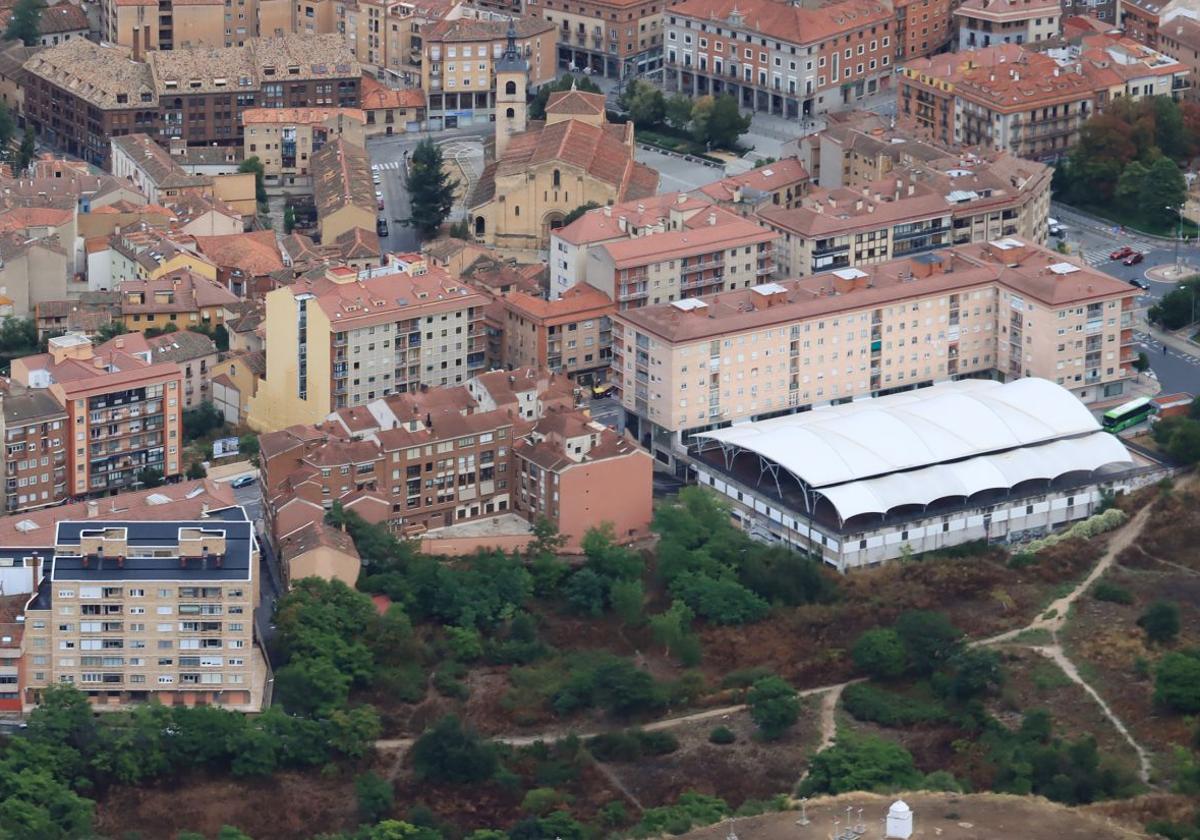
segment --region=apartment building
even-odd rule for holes
[[[793,157],[774,161],[739,175],[733,175],[700,187],[693,193],[698,197],[706,199],[719,206],[744,216],[751,216],[758,207],[765,205],[780,207],[793,207],[808,190],[810,183],[810,175],[798,158]]]
[[[893,0],[896,30],[896,63],[938,52],[953,40],[952,1],[948,0]]]
[[[1169,19],[1157,32],[1157,48],[1163,53],[1181,63],[1187,70],[1186,85],[1183,90],[1183,98],[1193,102],[1200,100],[1200,36],[1200,21],[1186,15],[1179,15]]]
[[[267,668],[261,652],[255,647],[253,611],[258,602],[258,549],[252,526],[241,508],[231,507],[192,521],[151,521],[101,517],[98,503],[92,503],[85,518],[55,523],[54,542],[44,559],[40,585],[25,609],[25,708],[35,707],[46,687],[67,682],[84,692],[97,708],[116,709],[151,701],[166,705],[214,705],[237,711],[256,712],[262,708]]]
[[[843,0],[825,5],[798,3],[781,4],[772,0],[686,0],[665,10],[665,88],[693,96],[730,94],[746,109],[783,116],[790,119],[839,110],[890,85],[896,51],[895,15],[891,8],[873,0]]]
[[[587,284],[577,284],[553,302],[519,291],[512,291],[499,299],[502,337],[500,364],[508,368],[533,368],[560,372],[583,384],[590,384],[601,379],[611,360],[611,316],[615,308],[610,297]]]
[[[483,308],[488,299],[415,255],[392,256],[390,265],[361,274],[345,267],[333,267],[317,278],[303,278],[266,296],[265,334],[277,339],[266,343],[267,376],[252,401],[248,422],[258,430],[280,429],[298,423],[318,423],[338,408],[366,404],[374,399],[427,386],[459,385],[484,366]]]
[[[640,75],[661,68],[663,36],[662,13],[671,4],[662,0],[594,0],[581,4],[558,0],[528,0],[529,13],[540,14],[557,28],[558,65],[564,69],[589,72],[607,78],[623,79],[631,75]]]
[[[15,359],[11,365],[11,378],[27,388],[45,390],[66,410],[67,468],[67,496],[78,497],[107,495],[138,485],[140,470],[153,468],[169,478],[182,474],[182,373],[177,363],[155,363],[141,336],[118,336],[98,346],[77,333],[48,339],[48,353]]]
[[[526,437],[514,445],[515,501],[517,510],[531,522],[545,517],[575,545],[585,523],[610,523],[618,539],[626,540],[649,532],[653,502],[652,460],[647,452],[609,428],[580,412],[552,412],[539,419]]]
[[[70,443],[67,437],[67,413],[53,396],[44,390],[32,390],[14,386],[3,398],[5,457],[4,469],[5,489],[5,511],[10,513],[58,504],[68,497],[67,474],[67,459]]]
[[[1188,68],[1165,55],[1122,36],[1109,34],[1084,37],[1080,45],[1036,53],[1014,43],[921,59],[905,65],[899,75],[897,121],[902,128],[940,144],[1009,151],[1019,156],[1041,161],[1061,157],[1076,141],[1083,122],[1116,98],[1139,98],[1161,95],[1180,97],[1187,87]]]
[[[311,184],[310,157],[330,142],[340,138],[360,148],[365,142],[365,115],[360,108],[253,108],[242,112],[244,158],[257,157],[263,163],[265,182],[280,185]]]
[[[185,268],[151,278],[126,280],[120,284],[122,321],[130,331],[139,332],[152,328],[161,330],[171,325],[182,331],[192,327],[214,328],[224,320],[225,307],[238,303],[239,298],[218,282]]]
[[[309,169],[312,175],[313,197],[317,215],[318,231],[322,244],[332,244],[339,236],[356,229],[370,231],[374,236],[377,207],[370,158],[363,146],[354,144],[343,138],[335,138],[312,155]]]
[[[103,0],[99,5],[101,40],[131,49],[137,56],[153,50],[168,50],[191,47],[222,47],[239,46],[257,35],[258,0],[232,0],[227,4],[219,0],[108,0]]]
[[[1057,38],[1061,31],[1061,0],[966,0],[953,11],[958,31],[958,50],[982,48],[1001,43],[1028,44],[1045,43]]]
[[[442,20],[422,29],[422,58],[420,66],[420,84],[427,96],[427,116],[433,129],[451,128],[489,121],[497,111],[496,64],[506,50],[509,28],[513,30],[515,47],[527,67],[526,89],[531,90],[556,79],[555,52],[555,29],[552,23],[536,17],[498,18],[492,19],[459,18]]]
[[[922,384],[969,377],[1011,380],[1033,375],[1059,383],[1086,403],[1120,396],[1134,373],[1133,319],[1137,290],[1118,280],[1070,261],[1043,247],[1008,238],[993,242],[954,246],[861,268],[851,268],[693,299],[619,312],[614,317],[614,355],[612,374],[627,412],[627,427],[663,463],[673,463],[695,432],[911,388]]]
[[[183,375],[183,410],[198,408],[203,403],[213,401],[211,376],[218,359],[218,349],[213,339],[202,333],[186,330],[156,336],[146,340],[155,363],[169,362],[178,365]]]
[[[424,91],[417,89],[395,89],[386,87],[369,77],[364,76],[361,88],[361,108],[365,116],[366,136],[388,135],[418,130],[425,124],[426,102]]]
[[[1146,0],[1123,0],[1119,10],[1119,19],[1109,18],[1115,25],[1119,25],[1124,35],[1151,48],[1161,49],[1161,38],[1163,31],[1169,28],[1170,23],[1179,19],[1189,19],[1195,21],[1200,9],[1193,0],[1167,0],[1157,3]]]
[[[991,241],[1014,236],[1032,244],[1046,243],[1052,172],[1046,165],[1016,158],[1005,152],[961,156],[888,133],[878,137],[843,136],[845,143],[822,141],[823,170],[829,183],[845,179],[846,185],[812,191],[793,209],[763,207],[757,215],[760,221],[781,236],[775,252],[779,276],[793,277],[881,262],[943,246]]]
[[[615,301],[618,310],[622,310],[756,285],[775,271],[774,250],[777,234],[721,208],[711,207],[685,220],[679,229],[601,244],[589,250],[585,277],[588,284],[598,289]]]
[[[194,146],[242,146],[241,111],[251,108],[318,107],[358,107],[362,70],[337,34],[249,40],[243,47],[192,47],[152,51],[144,57],[125,47],[76,39],[43,50],[26,60],[26,115],[44,142],[96,165],[110,166],[110,138],[131,134],[149,134],[166,147],[173,137]]]

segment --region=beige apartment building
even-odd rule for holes
[[[227,508],[218,516],[190,521],[153,521],[101,518],[100,503],[89,503],[86,519],[56,522],[53,546],[42,556],[41,583],[25,609],[25,679],[23,707],[33,708],[47,686],[70,683],[85,693],[96,707],[114,709],[149,700],[168,705],[210,704],[248,713],[261,710],[267,663],[254,645],[253,612],[258,600],[258,549],[252,526],[241,508]]]
[[[622,310],[756,285],[774,272],[773,255],[777,234],[727,210],[712,205],[689,216],[676,229],[599,244],[588,252],[585,277],[588,284],[604,292]]]
[[[366,121],[363,111],[357,108],[252,108],[242,112],[244,157],[257,156],[264,166],[264,179],[271,184],[307,184],[311,182],[310,158],[328,143],[340,138],[358,148],[365,145],[364,125]]]
[[[662,463],[675,463],[695,432],[965,377],[999,378],[1002,382],[1032,375],[1055,381],[1086,402],[1119,397],[1134,374],[1133,314],[1137,290],[1116,279],[1069,261],[1045,248],[1009,237],[995,242],[955,246],[863,268],[845,268],[818,275],[617,313],[614,317],[612,375],[631,420],[628,426]]]
[[[428,386],[461,384],[485,365],[483,310],[488,298],[413,255],[392,255],[388,265],[362,274],[346,267],[331,267],[322,278],[301,280],[266,295],[265,333],[275,339],[266,344],[267,374],[251,401],[247,423],[259,430],[274,430],[297,424],[321,423],[335,409],[363,405],[375,399]]]
[[[858,136],[842,144],[823,137],[820,143],[822,182],[829,185],[800,199],[794,208],[762,207],[758,219],[781,237],[777,250],[778,276],[793,277],[842,268],[866,266],[940,247],[1016,237],[1036,245],[1046,243],[1052,173],[1049,167],[1002,152],[984,156],[955,154],[897,136]],[[915,154],[895,152],[872,154],[864,146],[904,148]]]

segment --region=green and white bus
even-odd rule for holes
[[[1110,410],[1103,415],[1102,425],[1105,430],[1114,434],[1145,421],[1154,411],[1154,406],[1150,398],[1142,397],[1130,401]]]

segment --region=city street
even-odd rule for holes
[[[413,252],[420,248],[415,232],[401,222],[409,216],[409,199],[404,187],[405,169],[405,153],[411,154],[420,141],[431,137],[439,142],[461,138],[467,140],[479,140],[490,136],[494,130],[492,123],[484,123],[455,130],[434,132],[418,132],[374,137],[367,140],[366,147],[372,161],[373,169],[381,174],[381,184],[376,188],[384,193],[384,209],[379,215],[387,220],[389,230],[387,237],[380,237],[384,252]]]
[[[1200,355],[1182,352],[1174,347],[1164,348],[1163,342],[1155,336],[1146,323],[1146,310],[1175,287],[1173,283],[1158,281],[1147,276],[1147,268],[1175,263],[1176,246],[1163,240],[1114,232],[1112,227],[1055,203],[1050,213],[1067,228],[1067,241],[1073,254],[1102,272],[1126,282],[1135,279],[1147,280],[1149,289],[1138,296],[1138,328],[1135,334],[1139,350],[1147,353],[1154,373],[1160,382],[1164,393],[1183,391],[1195,393],[1200,384]],[[1142,263],[1126,267],[1120,260],[1110,260],[1109,255],[1125,244],[1146,254]],[[1200,274],[1200,249],[1188,243],[1179,247],[1179,260],[1186,265],[1196,265]]]

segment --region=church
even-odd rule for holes
[[[562,226],[563,219],[574,209],[589,202],[604,205],[652,196],[657,192],[658,172],[635,161],[634,124],[612,124],[606,120],[604,95],[571,90],[552,93],[546,105],[544,122],[527,119],[527,64],[516,45],[515,33],[510,27],[508,47],[496,65],[495,159],[488,163],[467,202],[475,240],[504,249],[534,250],[547,248],[551,231]]]

